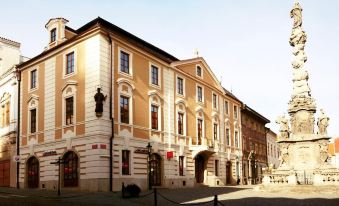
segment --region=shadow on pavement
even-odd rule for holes
[[[254,198],[250,197],[252,198],[246,198],[227,200],[220,200],[220,202],[226,206],[279,206],[338,206],[339,204],[339,197],[336,199],[331,199],[315,198],[305,199],[283,198],[265,198],[257,197],[259,198]]]

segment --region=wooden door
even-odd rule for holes
[[[27,161],[27,179],[28,187],[31,188],[38,188],[39,186],[39,163],[37,159],[38,158],[32,157]]]
[[[196,182],[199,183],[203,183],[204,181],[204,160],[203,156],[199,155],[197,155],[195,159],[195,172]]]
[[[161,157],[157,154],[153,154],[150,159],[150,177],[151,185],[154,186],[161,186]]]
[[[0,162],[0,187],[9,187],[10,185],[10,164],[9,160],[4,161]]]
[[[226,184],[231,184],[231,163],[229,160],[226,164]]]

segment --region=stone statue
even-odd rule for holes
[[[320,113],[319,115],[317,124],[318,128],[318,134],[322,135],[326,135],[327,133],[327,128],[329,124],[329,117],[327,117],[323,110],[324,109],[320,109]]]
[[[291,18],[294,18],[294,23],[293,28],[296,28],[302,26],[302,9],[299,3],[297,2],[296,2],[293,8],[290,13]]]
[[[280,166],[279,166],[280,168],[285,167],[287,166],[289,157],[289,151],[288,153],[289,144],[282,144],[281,147],[281,156],[279,157],[280,161]]]
[[[281,115],[283,116],[279,116],[276,121],[277,124],[280,124],[279,133],[280,131],[280,138],[283,139],[287,139],[289,136],[289,130],[288,119],[286,119],[285,115]]]
[[[320,150],[320,159],[321,163],[326,163],[328,159],[328,144],[325,142],[323,142],[319,144]]]
[[[98,117],[102,116],[103,110],[103,103],[106,99],[107,96],[105,96],[101,93],[101,89],[99,88],[97,88],[97,92],[94,97],[94,98],[96,102],[96,109],[95,107],[96,116]]]

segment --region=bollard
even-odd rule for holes
[[[157,206],[157,190],[158,189],[154,188],[154,206]]]
[[[218,204],[218,199],[217,195],[214,195],[214,197],[213,206],[217,206]]]
[[[122,185],[122,198],[125,198],[125,187],[123,182]]]

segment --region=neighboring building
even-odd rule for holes
[[[236,184],[237,179],[242,176],[241,128],[241,102],[230,93],[224,90],[203,58],[199,57],[181,61],[160,49],[100,18],[95,19],[77,30],[66,27],[67,20],[59,18],[49,20],[46,25],[50,41],[46,51],[19,66],[21,73],[21,120],[20,147],[21,155],[20,186],[32,188],[45,188],[52,189],[57,187],[58,173],[58,165],[50,163],[61,157],[65,163],[61,165],[61,184],[64,189],[69,187],[82,190],[105,191],[112,189],[117,192],[123,184],[138,184],[142,189],[146,189],[148,184],[155,186],[176,187],[191,187],[198,184],[217,185]],[[146,146],[149,142],[152,146],[149,175],[147,162],[148,156]],[[115,137],[111,143],[112,132]]]
[[[17,84],[15,72],[15,65],[19,63],[24,60],[20,53],[20,43],[7,39],[0,37],[0,187],[16,187],[16,163],[13,159],[16,154],[16,139],[17,107]]]
[[[246,105],[245,104],[241,110],[241,114],[242,118],[241,120],[242,128],[242,137],[243,143],[242,147],[243,151],[243,160],[242,158],[243,166],[243,180],[244,184],[256,184],[261,182],[262,174],[262,169],[267,167],[267,143],[266,136],[268,129],[264,126],[271,121],[269,120],[257,112]]]
[[[274,169],[275,169],[279,166],[280,162],[279,157],[280,153],[279,146],[277,142],[277,134],[273,132],[273,131],[269,129],[266,138],[267,136],[267,155],[268,167]]]
[[[339,168],[339,137],[332,139],[328,146],[328,151],[330,160],[329,161],[331,164],[338,168]]]

